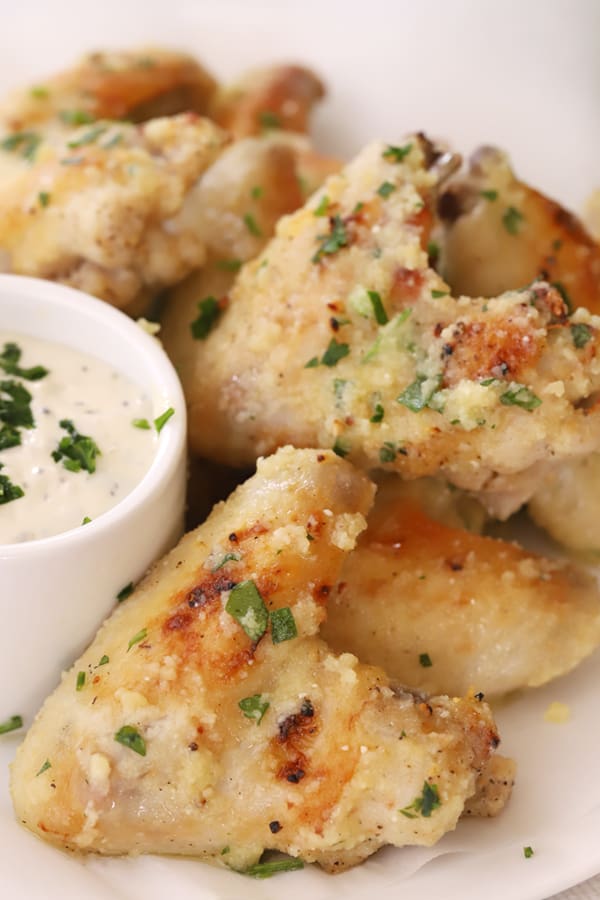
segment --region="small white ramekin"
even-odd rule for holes
[[[173,545],[183,531],[186,473],[186,405],[178,378],[160,344],[126,316],[103,302],[59,284],[18,276],[0,275],[0,328],[67,345],[101,359],[144,388],[151,399],[155,417],[171,406],[176,412],[160,433],[156,456],[141,482],[118,504],[85,526],[48,538],[12,545],[0,545],[0,723],[14,715],[22,715],[26,727],[46,696],[57,684],[62,671],[73,663],[113,607],[120,589],[139,580],[150,564]]]

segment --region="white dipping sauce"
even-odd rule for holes
[[[51,536],[81,526],[85,518],[94,519],[121,501],[140,482],[150,466],[156,453],[158,436],[154,426],[151,400],[140,387],[102,361],[65,346],[24,335],[0,331],[0,355],[6,343],[15,343],[23,351],[18,365],[24,369],[40,365],[48,370],[48,375],[38,380],[27,380],[0,369],[0,382],[17,381],[33,396],[30,405],[35,424],[33,428],[20,428],[21,445],[0,451],[1,474],[23,489],[24,496],[0,505],[0,544],[12,544]],[[70,471],[51,456],[68,432],[58,424],[63,419],[71,420],[79,434],[93,438],[101,453],[95,460],[95,471]],[[132,425],[135,419],[146,419],[152,428],[144,430]]]

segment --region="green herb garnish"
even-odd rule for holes
[[[105,665],[109,663],[109,659],[108,655],[104,654],[100,659],[98,663],[98,667]]]
[[[146,418],[141,418],[132,420],[132,425],[137,428],[143,430],[150,430],[151,426],[149,422]]]
[[[241,556],[238,554],[230,552],[225,554],[218,564],[211,570],[213,573],[217,571],[231,561],[236,561],[236,562],[241,560]]]
[[[390,195],[390,194],[396,190],[396,186],[392,183],[388,181],[384,181],[377,189],[377,194],[386,200]]]
[[[93,123],[96,119],[91,114],[84,110],[76,110],[63,110],[59,112],[59,116],[65,124],[76,126]]]
[[[260,199],[264,193],[264,189],[261,185],[256,185],[252,187],[250,193],[252,198],[256,200]]]
[[[411,142],[403,146],[397,146],[389,145],[382,154],[383,158],[398,163],[403,161],[411,151],[413,146]]]
[[[433,665],[432,661],[428,653],[421,653],[419,656],[419,662],[422,667],[427,668]]]
[[[90,517],[86,516],[82,519],[81,525],[85,525],[91,523],[92,519]]]
[[[500,402],[504,405],[514,405],[526,410],[531,411],[540,406],[543,401],[527,387],[522,385],[515,385],[500,396]]]
[[[323,195],[320,200],[318,205],[313,212],[313,215],[317,217],[321,217],[326,215],[329,207],[330,201],[328,195]]]
[[[415,381],[408,386],[397,398],[397,401],[409,409],[414,412],[418,412],[428,406],[435,393],[440,389],[441,383],[441,376],[436,376],[433,380],[424,375],[418,375]],[[424,388],[425,383],[433,381],[433,386],[427,389]]]
[[[199,340],[204,340],[209,334],[218,320],[222,312],[218,300],[213,296],[209,296],[198,302],[198,308],[199,312],[197,318],[189,324],[193,338]]]
[[[62,461],[64,468],[72,472],[79,472],[83,469],[90,473],[94,473],[96,469],[96,459],[101,453],[100,449],[90,436],[80,434],[71,420],[63,419],[59,423],[60,427],[67,431],[68,435],[60,440],[58,447],[51,455],[52,459],[56,462]]]
[[[36,99],[47,99],[49,95],[48,89],[44,86],[40,85],[41,86],[33,86],[30,90],[30,96]]]
[[[37,150],[42,140],[41,136],[32,131],[23,131],[12,134],[0,141],[0,148],[9,152],[17,152],[30,163],[34,160]]]
[[[38,201],[41,207],[45,208],[49,205],[51,197],[50,193],[44,191],[38,192]]]
[[[421,795],[416,798],[413,803],[398,812],[409,818],[417,818],[418,814],[429,819],[433,810],[440,807],[441,803],[437,786],[425,781]]]
[[[24,496],[24,492],[22,488],[11,481],[9,477],[0,473],[0,505],[2,505],[18,499]],[[4,467],[0,462],[0,470]]]
[[[574,345],[578,349],[582,349],[589,341],[592,337],[592,333],[590,327],[583,323],[570,324],[570,331]]]
[[[335,366],[340,360],[349,355],[350,351],[349,345],[346,343],[340,343],[333,337],[321,359],[321,364],[330,367]]]
[[[225,607],[226,611],[237,621],[252,641],[258,641],[263,635],[267,628],[269,617],[267,609],[255,583],[249,579],[234,586],[231,590]]]
[[[385,463],[391,463],[396,459],[397,453],[396,445],[392,442],[386,441],[380,449],[379,452],[379,456],[380,462]]]
[[[37,777],[42,774],[50,768],[51,768],[51,764],[49,760],[50,759],[46,759],[36,774],[35,777]]]
[[[370,418],[370,423],[378,423],[382,421],[384,417],[384,408],[380,402],[375,404],[374,414]]]
[[[240,269],[243,264],[241,260],[237,259],[221,259],[223,260],[218,260],[215,264],[218,269],[225,271],[232,272],[236,272]]]
[[[532,857],[534,855],[534,851],[531,846],[525,846],[523,849],[523,853],[525,858],[528,859]]]
[[[11,342],[4,343],[3,352],[0,355],[0,367],[6,374],[16,376],[31,381],[40,380],[48,374],[48,370],[44,367],[40,365],[27,368],[23,368],[18,365],[22,354],[20,347],[16,344]]]
[[[6,720],[0,723],[0,735],[8,733],[19,729],[23,727],[23,718],[19,715],[15,715]]]
[[[347,246],[349,242],[349,236],[347,232],[345,224],[340,216],[336,215],[330,219],[330,233],[326,235],[319,235],[316,239],[322,243],[312,258],[312,262],[316,263],[320,262],[323,256],[336,254],[342,248]]]
[[[76,691],[81,691],[85,685],[86,675],[85,671],[79,671],[77,675],[76,684]]]
[[[293,614],[289,607],[284,607],[274,610],[270,613],[271,631],[272,640],[274,644],[280,643],[291,639],[297,637],[297,628]]]
[[[256,694],[239,700],[238,705],[245,717],[255,720],[259,726],[263,718],[270,705],[268,701],[264,700],[262,694]]]
[[[491,189],[489,190],[484,190],[480,191],[480,195],[485,199],[491,202],[495,201],[498,197],[498,191]]]
[[[147,628],[143,628],[129,640],[127,650],[128,653],[132,647],[141,642],[146,638],[148,633]]]
[[[282,127],[281,119],[277,114],[271,111],[265,110],[259,113],[259,120],[260,126],[264,129],[276,129]]]
[[[253,877],[262,879],[270,877],[281,872],[297,870],[304,868],[303,860],[290,858],[288,859],[275,860],[267,862],[258,863],[246,869],[244,873]]]
[[[137,730],[137,729],[129,725],[124,725],[115,733],[114,738],[117,742],[130,749],[142,756],[146,756],[146,745],[144,740]]]
[[[345,458],[350,452],[350,445],[341,438],[337,438],[332,448],[332,451],[341,458]]]
[[[509,206],[503,214],[502,219],[503,224],[507,232],[512,235],[517,235],[520,229],[521,224],[524,218],[522,213],[513,206]]]
[[[250,213],[246,213],[243,217],[244,224],[248,230],[253,236],[260,237],[262,236],[262,232],[255,219]]]
[[[446,296],[450,296],[448,291],[444,291],[432,289],[431,291],[431,295],[433,299],[438,299]]]
[[[73,149],[88,145],[95,142],[100,136],[106,132],[108,126],[96,126],[83,134],[79,137],[71,140],[67,142],[67,147]]]
[[[134,590],[134,586],[133,582],[130,582],[121,589],[116,596],[117,602],[122,602],[128,598],[132,594]]]
[[[157,432],[160,433],[164,426],[168,421],[175,413],[174,407],[169,407],[160,415],[154,420],[154,424]]]

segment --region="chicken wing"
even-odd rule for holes
[[[528,510],[533,520],[561,545],[596,561],[600,558],[600,535],[598,526],[600,521],[600,454],[593,453],[582,459],[548,470],[538,489],[529,501]]]
[[[225,135],[209,121],[192,114],[157,119],[140,126],[100,122],[41,140],[34,132],[20,131],[0,141],[0,156],[8,157],[13,167],[11,178],[0,178],[0,269],[61,281],[102,298],[119,307],[129,309],[144,296],[182,279],[206,259],[205,243],[198,234],[186,202],[197,179],[216,158],[225,143]]]
[[[156,852],[193,855],[239,870],[252,870],[265,848],[279,850],[336,871],[360,861],[384,844],[431,844],[455,824],[498,740],[488,707],[479,699],[425,698],[391,688],[383,671],[361,665],[351,654],[334,655],[316,634],[344,556],[363,527],[374,489],[368,479],[329,451],[284,449],[259,463],[257,473],[153,569],[128,601],[119,607],[44,706],[18,752],[12,768],[12,794],[18,819],[45,839],[63,847],[105,853]]]
[[[74,67],[35,85],[16,91],[0,103],[0,126],[9,133],[85,124],[100,120],[126,120],[134,122],[186,112],[206,113],[217,85],[213,77],[194,59],[188,55],[152,47],[135,51],[99,52],[88,54]]]
[[[242,268],[229,295],[230,303],[211,333],[196,345],[196,391],[189,401],[191,445],[196,453],[241,466],[287,442],[300,446],[329,446],[361,466],[393,469],[410,478],[440,473],[457,486],[481,492],[491,510],[506,516],[532,494],[545,460],[560,461],[585,454],[600,445],[600,418],[581,406],[600,386],[600,367],[596,359],[599,321],[580,309],[571,317],[558,291],[543,283],[490,300],[451,297],[446,283],[429,267],[426,250],[432,218],[429,206],[438,181],[421,138],[415,137],[399,148],[372,144],[339,175],[333,175],[301,211],[280,221],[275,237],[259,257]]]
[[[495,296],[501,292],[526,286],[538,278],[557,284],[573,306],[583,306],[595,313],[600,313],[600,247],[573,214],[517,178],[505,153],[495,148],[484,147],[474,155],[467,173],[456,176],[439,196],[438,209],[444,226],[442,241],[442,273],[456,293],[472,296]]]
[[[538,686],[571,670],[600,644],[600,593],[595,577],[563,561],[545,559],[514,544],[467,532],[462,528],[435,521],[398,478],[390,476],[381,485],[372,514],[356,549],[345,560],[338,586],[333,590],[323,636],[337,652],[350,651],[369,664],[381,665],[392,678],[423,691],[461,695],[472,689],[496,696],[527,687]]]

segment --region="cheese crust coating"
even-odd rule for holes
[[[334,871],[359,862],[384,844],[432,844],[455,825],[499,739],[488,707],[478,699],[429,698],[393,688],[382,670],[362,665],[352,654],[335,655],[316,634],[345,554],[354,546],[373,496],[370,480],[332,453],[286,448],[258,464],[258,473],[215,509],[208,520],[156,565],[133,595],[116,610],[43,707],[12,765],[12,794],[18,819],[45,839],[61,847],[111,854],[151,852],[192,855],[241,871],[256,863],[265,849],[279,850]]]

